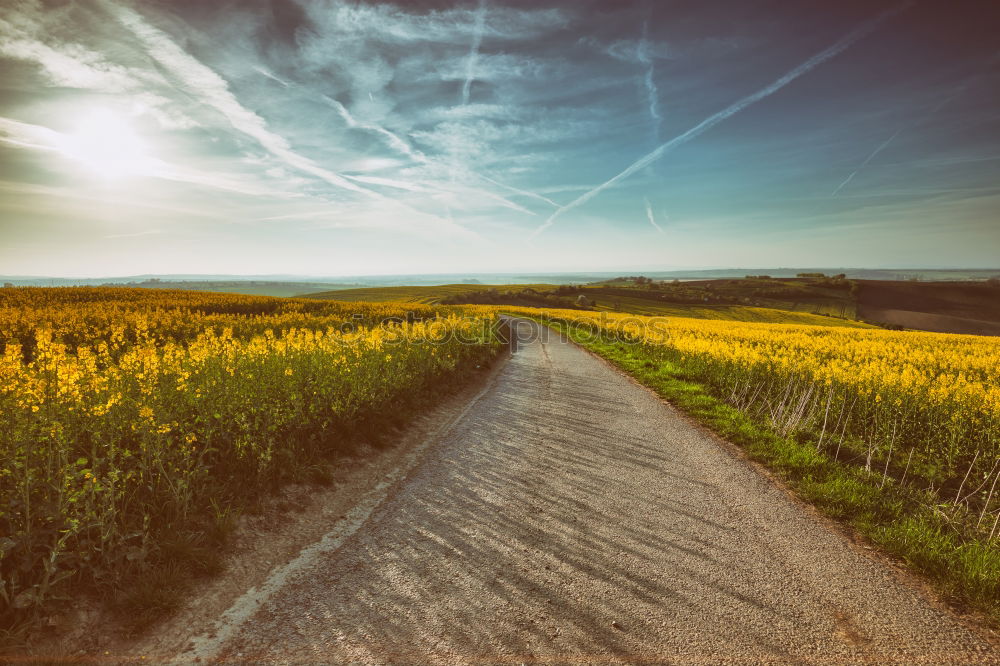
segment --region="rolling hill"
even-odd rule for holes
[[[962,282],[958,281],[934,282],[848,279],[842,275],[828,276],[818,273],[789,278],[760,275],[741,278],[680,281],[660,281],[638,276],[617,278],[583,285],[518,285],[450,284],[427,286],[361,288],[306,294],[307,298],[349,301],[404,302],[431,304],[482,304],[585,309],[636,314],[820,325],[859,326],[876,325],[885,327],[980,335],[1000,335],[1000,289],[994,281]]]

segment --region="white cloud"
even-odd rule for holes
[[[484,32],[487,7],[485,0],[479,0],[477,9],[474,15],[473,31],[470,49],[466,62],[462,92],[461,96],[463,105],[467,105],[469,101],[471,85],[476,75],[476,67]]]
[[[262,185],[256,177],[223,173],[217,170],[212,171],[202,170],[187,164],[172,164],[160,159],[150,158],[141,176],[191,184],[196,186],[243,194],[256,197],[286,198],[297,198],[299,194]],[[71,156],[65,153],[65,148],[69,143],[67,134],[42,126],[23,122],[0,116],[0,141],[18,147],[62,154],[68,160]],[[287,178],[283,171],[280,175]]]
[[[322,179],[336,186],[356,193],[375,196],[370,192],[353,184],[336,173],[318,165],[309,159],[293,151],[285,139],[269,130],[263,118],[243,106],[231,91],[227,82],[217,74],[181,49],[170,37],[144,20],[138,13],[126,7],[104,2],[110,12],[144,44],[149,55],[170,73],[186,91],[224,116],[233,128],[256,140],[261,146],[290,166]]]
[[[384,42],[407,43],[438,43],[467,46],[477,32],[477,5],[468,5],[442,10],[426,12],[408,11],[396,5],[348,3],[337,0],[309,2],[305,8],[319,32],[319,39],[338,33]],[[482,29],[483,38],[502,40],[529,40],[547,32],[565,27],[570,21],[564,10],[551,8],[527,9],[497,6],[490,9],[489,21]]]
[[[0,116],[0,141],[20,147],[44,150],[55,151],[63,135],[46,127],[22,122]]]
[[[729,38],[716,36],[692,38],[674,42],[663,40],[650,39],[645,35],[638,38],[633,37],[616,39],[608,42],[603,42],[592,37],[582,37],[580,43],[595,49],[614,59],[628,63],[643,63],[643,58],[654,60],[672,60],[698,58],[711,58],[725,55],[747,44],[748,40],[741,38]]]

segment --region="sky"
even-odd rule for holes
[[[730,267],[998,267],[1000,244],[1000,4],[986,0],[898,3],[804,0],[539,1],[385,2],[326,0],[168,1],[82,0],[78,1],[0,0],[0,275],[94,276],[170,273],[338,275],[486,272],[627,271]]]

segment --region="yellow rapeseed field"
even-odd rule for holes
[[[492,315],[461,318],[422,305],[355,304],[138,289],[0,289],[0,595],[0,620],[24,621],[73,581],[107,585],[170,561],[179,535],[204,543],[197,530],[207,531],[242,501],[283,480],[320,475],[334,452],[362,441],[376,442],[380,431],[476,367],[488,363],[501,347],[490,326]]]

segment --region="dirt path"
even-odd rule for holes
[[[726,446],[606,364],[554,335],[546,344],[536,341],[519,349],[412,472],[355,530],[299,567],[256,610],[215,638],[202,637],[179,661],[218,659],[243,663],[511,663],[999,663],[1000,655],[991,643],[877,557],[848,542]]]

